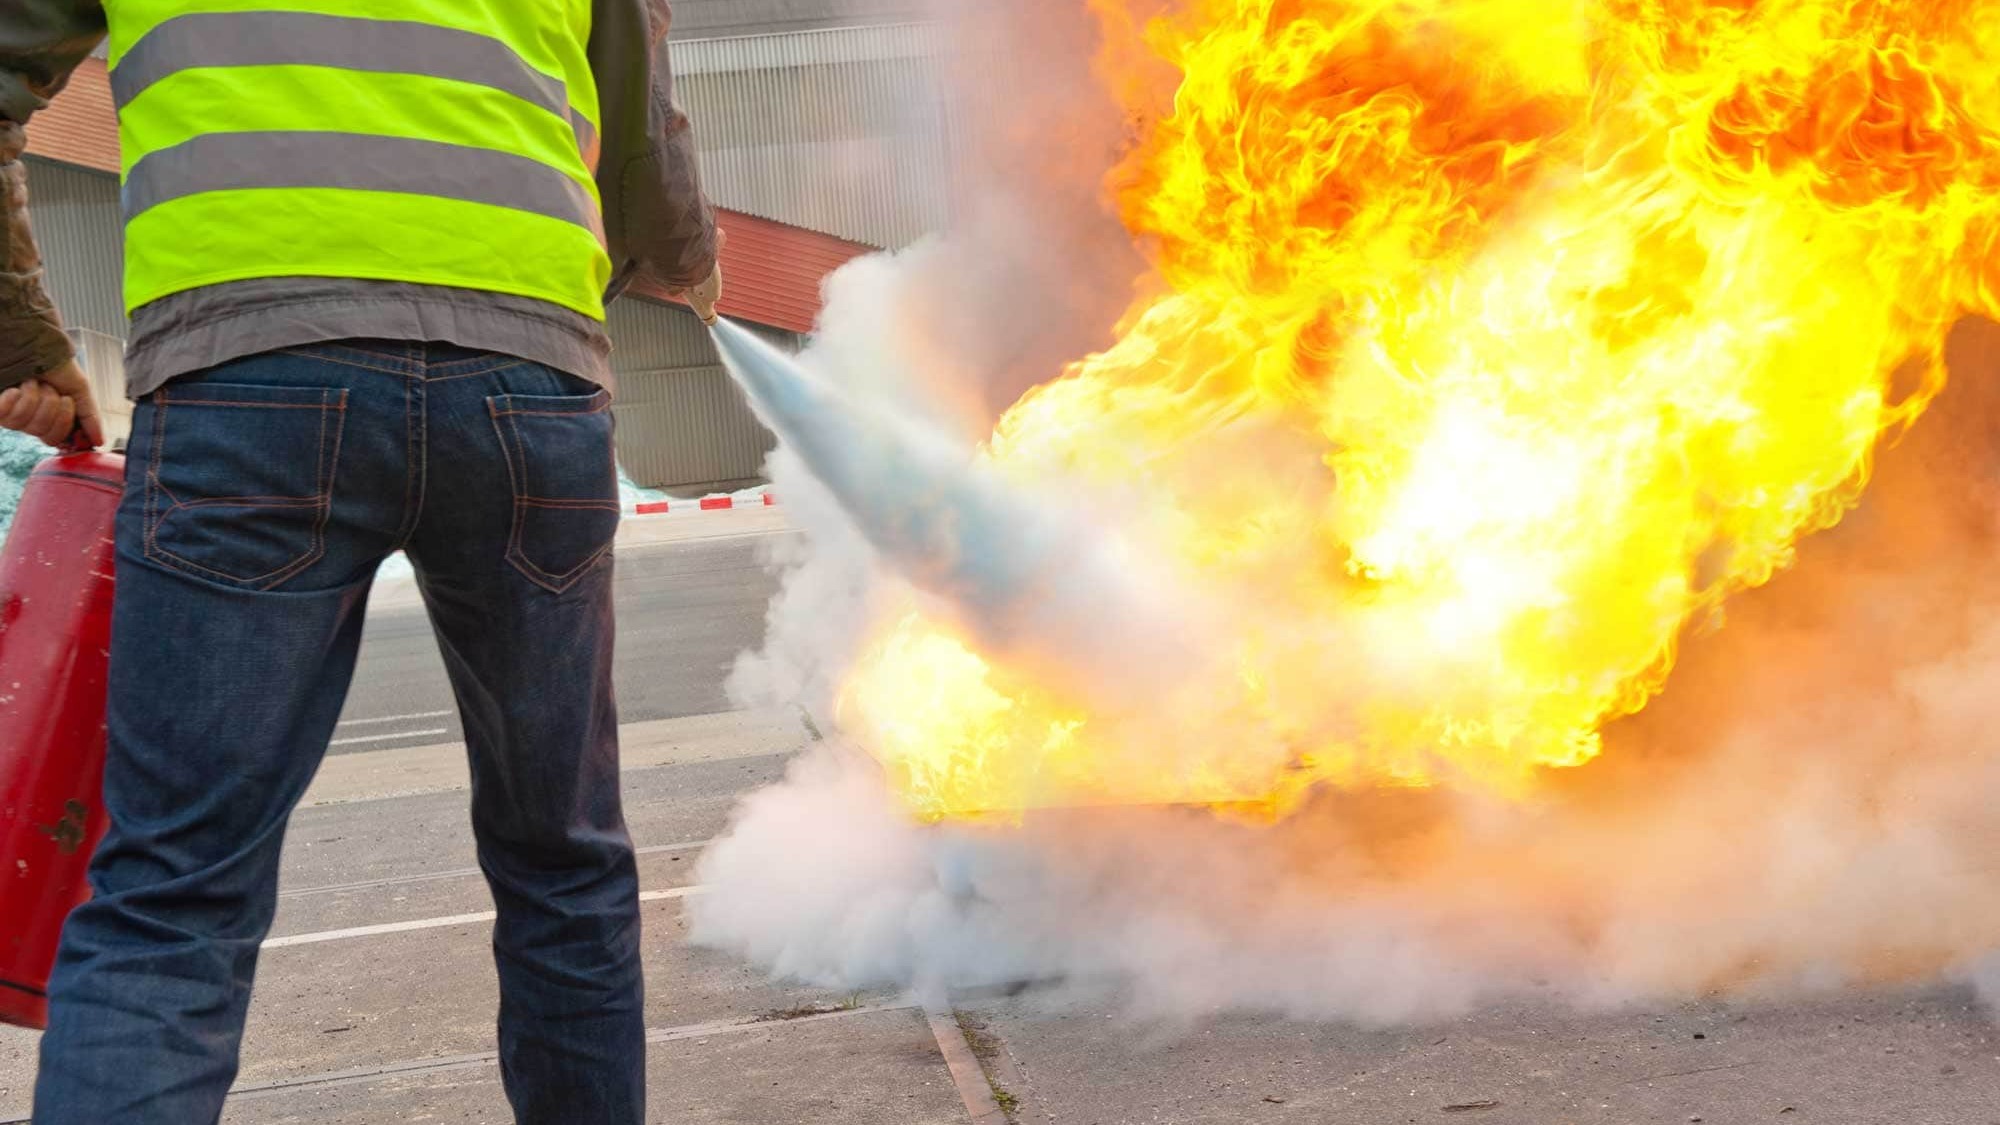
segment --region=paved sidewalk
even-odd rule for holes
[[[466,816],[462,748],[452,744],[330,758],[288,834],[280,912],[263,957],[238,1087],[224,1120],[232,1125],[509,1121],[492,1054],[495,987],[489,946],[491,901],[477,872]],[[843,1125],[962,1125],[967,1115],[928,1020],[896,995],[842,993],[780,985],[724,957],[687,947],[682,912],[695,860],[744,792],[773,781],[812,735],[796,714],[773,710],[635,724],[625,730],[627,812],[642,859],[653,1121],[762,1125],[790,1122]],[[36,1036],[0,1028],[0,1122],[21,1122],[29,1107]]]
[[[627,516],[620,524],[617,542],[620,549],[696,539],[767,534],[791,530],[783,505],[710,511],[695,511],[657,516]]]
[[[1695,1004],[1587,1015],[1521,1003],[1434,1025],[1385,1030],[1240,1017],[1166,1028],[1132,1022],[1115,994],[1080,1000],[1032,990],[1011,998],[960,996],[957,1012],[922,1013],[904,995],[829,991],[777,983],[729,958],[687,946],[682,907],[698,893],[692,867],[745,793],[774,781],[813,735],[793,712],[763,710],[634,724],[625,729],[627,812],[642,856],[652,1121],[709,1125],[1231,1125],[1239,1122],[1326,1125],[1749,1125],[2000,1125],[2000,1029],[1962,988],[1843,992],[1807,1002]],[[289,828],[280,913],[263,961],[238,1087],[224,1120],[229,1125],[362,1125],[421,1122],[508,1123],[492,1052],[495,988],[489,950],[491,903],[473,860],[461,747],[446,744],[331,758]],[[36,1036],[0,1028],[0,1125],[22,1121],[27,1110]]]
[[[1434,1025],[1390,1030],[1229,1017],[1178,1028],[1134,1026],[1113,999],[1054,1007],[1031,995],[970,1005],[968,1020],[991,1070],[1016,1101],[1023,1125],[1218,1125],[1253,1122],[1275,1125],[1414,1125],[1458,1122],[1497,1125],[2000,1125],[2000,1028],[1963,988],[1842,993],[1802,1003],[1702,1003],[1592,1015],[1524,1003]]]
[[[628,724],[620,728],[620,759],[626,773],[657,767],[764,755],[796,749],[810,731],[800,713],[778,710],[724,713]],[[328,757],[301,802],[303,807],[467,789],[469,771],[462,742],[350,754]]]

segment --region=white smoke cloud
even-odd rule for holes
[[[1608,731],[1607,755],[1518,803],[1443,790],[1324,793],[1281,825],[1257,825],[1187,808],[1080,809],[1029,814],[1019,825],[917,825],[897,804],[868,754],[838,737],[800,759],[784,782],[749,798],[700,866],[711,893],[690,901],[695,938],[789,977],[842,986],[907,985],[931,991],[1030,979],[1120,983],[1143,1014],[1176,1017],[1227,1009],[1390,1022],[1432,1017],[1526,993],[1591,1006],[1712,991],[1773,992],[1951,975],[2000,997],[2000,746],[1991,737],[2000,705],[2000,585],[1989,562],[2000,542],[1993,504],[1996,333],[1971,327],[1953,339],[1954,385],[1912,436],[1886,453],[1865,507],[1841,527],[1806,544],[1793,571],[1730,605],[1727,628],[1689,639],[1669,691],[1643,714]],[[1077,4],[979,5],[969,38],[1014,45],[1040,81],[992,82],[1013,100],[971,105],[974,120],[1066,122],[1059,134],[984,128],[959,225],[934,241],[842,271],[805,365],[854,400],[968,448],[1013,396],[1104,341],[1138,271],[1098,191],[1124,125],[1093,83]],[[837,686],[880,614],[920,598],[796,455],[781,449],[769,469],[804,537],[773,548],[785,578],[763,650],[740,659],[730,690],[743,704],[804,703],[831,733]]]
[[[1075,357],[1107,344],[1140,269],[1138,256],[1103,200],[1102,177],[1117,155],[1128,125],[1092,75],[1095,35],[1089,13],[1071,0],[1036,0],[1000,5],[931,0],[955,56],[939,70],[942,96],[954,120],[956,213],[950,229],[905,250],[858,259],[829,279],[825,312],[802,362],[860,405],[931,430],[938,444],[970,448],[1017,397]],[[801,704],[822,720],[830,720],[833,688],[881,606],[907,603],[910,587],[882,564],[860,529],[795,454],[780,448],[766,468],[806,544],[780,543],[771,561],[787,574],[772,608],[765,648],[740,660],[729,686],[743,704]]]
[[[784,782],[748,800],[729,834],[704,856],[701,876],[715,891],[695,904],[696,937],[793,977],[842,986],[909,985],[934,990],[1028,980],[1123,981],[1142,1015],[1184,1017],[1224,1009],[1385,1022],[1437,1017],[1502,997],[1533,994],[1590,1006],[1724,990],[1755,993],[1811,990],[1958,970],[2000,1000],[1991,952],[2000,929],[2000,890],[1992,857],[2000,840],[2000,757],[1988,746],[1993,707],[1987,686],[2000,674],[2000,618],[1989,605],[1965,642],[1871,683],[1833,681],[1766,695],[1769,708],[1694,731],[1686,757],[1618,739],[1608,760],[1530,804],[1491,803],[1442,791],[1329,795],[1280,826],[1243,824],[1192,809],[1069,810],[1031,814],[1020,826],[916,825],[898,808],[866,755],[837,743],[802,758]],[[1750,645],[1758,658],[1853,635],[1814,631]]]

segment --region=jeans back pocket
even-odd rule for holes
[[[569,589],[612,548],[620,518],[610,393],[603,389],[586,396],[499,395],[488,398],[489,410],[505,453],[513,491],[514,515],[507,560],[529,579],[557,593]]]
[[[325,553],[325,534],[347,400],[345,389],[196,382],[165,387],[147,400],[135,422],[150,426],[150,448],[146,463],[144,552],[149,559],[221,583],[256,589],[274,589],[312,565]]]

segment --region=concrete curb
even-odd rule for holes
[[[743,508],[777,506],[777,497],[766,486],[727,494],[714,494],[696,499],[669,499],[633,502],[624,505],[624,513],[627,517],[672,515],[697,511],[713,511]]]
[[[736,503],[732,509],[697,509],[690,503],[676,508],[671,517],[635,517],[628,514],[618,529],[615,549],[620,552],[653,549],[701,541],[783,534],[793,530],[786,520],[784,508],[774,502],[769,504]],[[370,611],[399,610],[423,604],[407,562],[399,567],[379,573],[370,598]]]
[[[630,507],[626,514],[632,516],[649,516],[673,514],[689,511],[704,511],[727,510],[740,507],[774,507],[777,502],[774,494],[766,492],[758,499],[740,501],[732,496],[709,497],[696,500],[682,500],[639,503]]]

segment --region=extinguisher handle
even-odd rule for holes
[[[58,448],[58,452],[62,454],[78,454],[92,451],[95,447],[82,425],[78,424]]]

